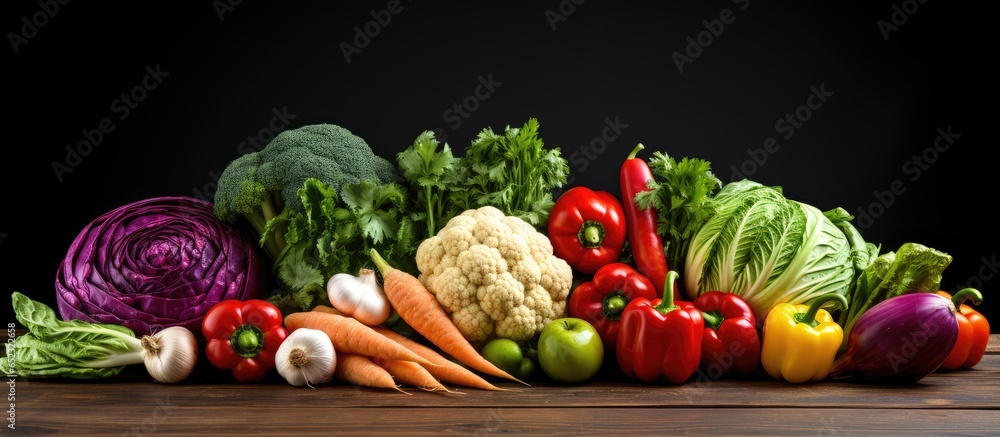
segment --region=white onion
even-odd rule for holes
[[[179,326],[172,326],[154,334],[142,336],[141,342],[144,352],[142,356],[143,362],[148,372],[156,381],[166,383],[174,383],[182,381],[188,377],[193,371],[197,360],[198,350],[197,342],[193,334],[189,329]]]
[[[331,340],[327,334],[320,330],[307,328],[299,328],[289,334],[276,351],[275,360],[277,373],[293,386],[310,386],[330,380],[334,373],[337,363],[335,350]]]

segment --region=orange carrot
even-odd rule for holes
[[[354,353],[379,358],[408,360],[427,365],[432,364],[427,360],[376,332],[370,327],[353,318],[325,312],[315,311],[292,312],[284,317],[284,325],[290,332],[300,328],[309,328],[321,330],[329,336],[337,352]]]
[[[362,355],[351,353],[342,353],[338,352],[337,363],[334,374],[335,377],[342,381],[360,386],[378,388],[387,388],[397,390],[403,393],[410,394],[398,387],[390,373],[367,357]]]
[[[490,375],[507,379],[528,385],[499,368],[484,358],[479,353],[461,333],[449,317],[434,295],[413,275],[389,265],[375,249],[371,249],[371,256],[383,278],[383,289],[392,306],[396,310],[406,323],[444,352],[472,368]]]
[[[372,361],[382,367],[390,373],[397,382],[414,386],[424,391],[465,394],[460,392],[452,391],[445,386],[429,372],[426,368],[421,365],[411,361],[401,360],[390,360],[379,358],[372,358]]]
[[[377,331],[437,365],[424,367],[435,377],[444,382],[478,389],[498,391],[505,391],[505,389],[497,387],[470,370],[450,360],[433,349],[394,331],[383,327],[373,327]]]
[[[320,304],[311,309],[314,311],[317,311],[329,313],[347,317],[349,317],[348,315],[333,307]]]

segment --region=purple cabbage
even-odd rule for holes
[[[57,272],[56,284],[58,312],[64,320],[73,319],[126,326],[140,336],[172,326],[185,326],[201,339],[201,322],[206,312],[218,302],[229,299],[265,298],[267,293],[264,267],[254,245],[234,228],[218,219],[210,202],[188,197],[155,197],[124,205],[102,215],[86,226],[74,240]]]

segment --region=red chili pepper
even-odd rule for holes
[[[604,265],[617,261],[621,255],[626,239],[625,219],[622,205],[616,197],[606,191],[594,191],[586,187],[576,186],[563,193],[555,203],[548,219],[548,235],[552,243],[555,255],[565,260],[571,267],[585,274],[592,274]]]
[[[761,356],[761,343],[756,327],[756,320],[752,308],[737,294],[719,291],[709,291],[702,294],[692,302],[702,313],[704,321],[704,330],[701,349],[701,369],[715,379],[731,373],[740,374],[750,374],[759,367]]]
[[[620,324],[616,353],[619,367],[627,377],[650,383],[662,378],[673,384],[680,384],[689,379],[698,368],[701,356],[701,348],[704,326],[701,312],[690,302],[673,301],[673,285],[679,275],[674,271],[669,271],[665,279],[668,289],[663,291],[664,299],[637,298],[632,300],[623,312]]]
[[[644,160],[636,157],[637,153],[645,148],[640,142],[628,156],[620,170],[620,179],[622,202],[625,214],[629,246],[638,270],[652,281],[657,290],[664,290],[664,283],[668,267],[662,239],[658,232],[657,213],[654,208],[641,209],[635,204],[634,197],[640,192],[651,189],[646,185],[653,180],[652,171]],[[681,296],[675,285],[672,285],[675,300],[680,300]]]
[[[962,302],[969,300],[978,305],[982,302],[982,294],[974,288],[965,288],[952,295],[945,291],[940,291],[936,293],[952,300],[956,309],[955,313],[959,329],[958,338],[950,354],[941,366],[941,370],[953,370],[974,367],[982,358],[986,349],[990,334],[990,329],[988,321],[982,314]]]
[[[567,308],[570,316],[586,320],[596,328],[601,337],[605,350],[614,351],[616,347],[622,312],[631,300],[638,298],[655,299],[658,294],[651,281],[630,266],[620,262],[613,262],[598,269],[591,281],[580,283],[570,295]]]
[[[275,368],[275,352],[288,335],[280,310],[268,301],[254,299],[243,301],[234,298],[217,303],[205,314],[202,325],[203,334],[208,341],[205,355],[214,366],[221,369],[231,369],[235,379],[241,382],[253,382],[261,380],[267,375],[268,371]]]

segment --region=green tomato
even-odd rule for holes
[[[534,373],[535,363],[530,357],[525,355],[524,351],[518,343],[512,340],[503,338],[498,338],[490,341],[484,345],[480,351],[483,357],[502,370],[515,377],[521,379],[530,378]]]
[[[580,318],[567,317],[554,320],[545,326],[540,335],[538,346],[538,362],[545,374],[555,381],[569,383],[577,383],[585,381],[595,376],[602,366],[605,352],[600,336],[592,324]]]

